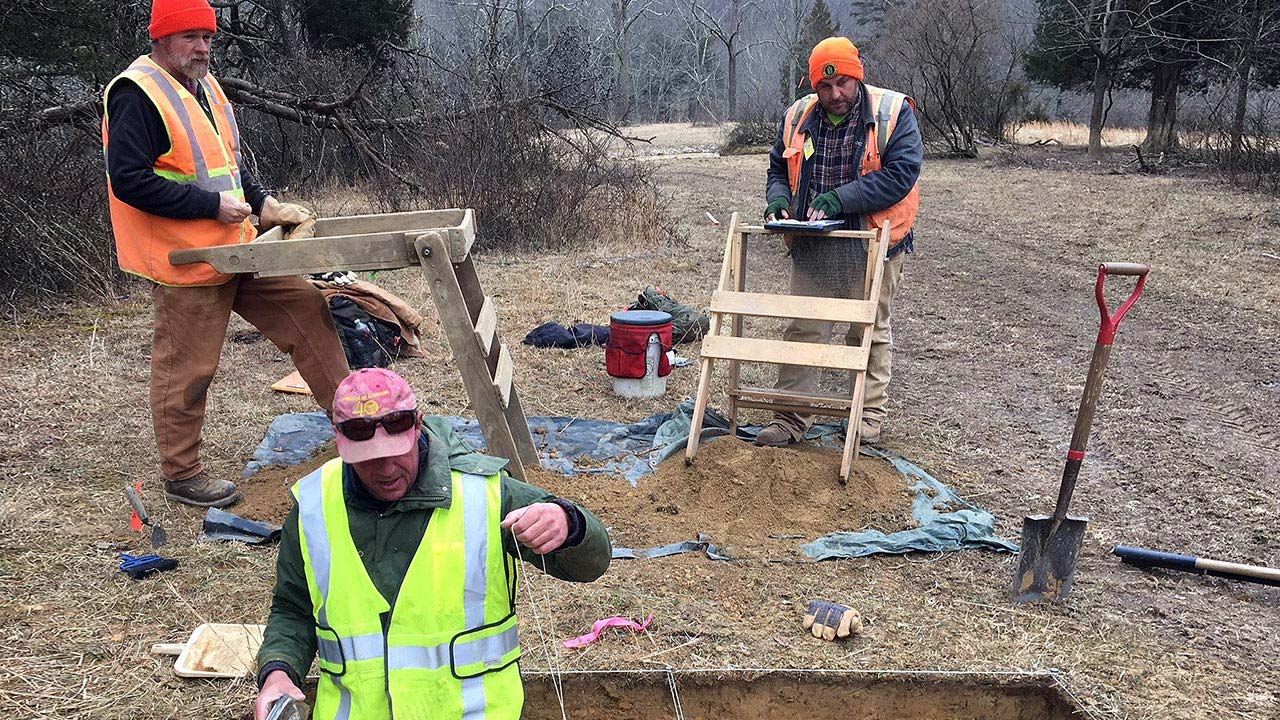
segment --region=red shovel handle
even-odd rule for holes
[[[1136,263],[1106,262],[1100,265],[1095,289],[1095,293],[1101,316],[1101,321],[1097,343],[1104,345],[1111,345],[1121,321],[1125,315],[1142,294],[1150,267],[1144,264]],[[1138,276],[1137,284],[1128,299],[1123,302],[1114,314],[1110,314],[1104,295],[1105,278],[1109,275]]]
[[[1101,323],[1081,401],[1053,517],[1055,532],[1058,525],[1066,515],[1082,463],[1085,458],[1087,445],[1101,389],[1103,376],[1117,328],[1125,315],[1141,295],[1150,269],[1147,265],[1135,263],[1101,263],[1095,290],[1101,317]],[[1138,280],[1135,288],[1127,300],[1123,302],[1113,316],[1108,310],[1103,291],[1107,275],[1122,275],[1137,276]]]

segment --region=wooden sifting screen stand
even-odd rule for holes
[[[737,213],[732,214],[719,282],[710,304],[711,327],[701,347],[701,369],[690,433],[686,448],[686,464],[692,464],[698,448],[714,361],[728,360],[727,412],[731,425],[731,433],[736,434],[738,408],[751,408],[832,416],[848,416],[849,423],[840,470],[840,482],[846,482],[859,449],[859,433],[867,365],[889,235],[888,225],[877,231],[834,231],[820,234],[830,242],[867,240],[868,259],[862,300],[754,293],[745,292],[747,243],[749,234],[781,234],[763,227],[742,224]],[[855,373],[851,397],[812,396],[769,388],[743,387],[740,383],[740,366],[744,361],[843,370]],[[743,320],[746,316],[845,322],[863,326],[862,339],[858,346],[805,343],[743,337]]]
[[[466,389],[491,454],[510,460],[509,474],[524,481],[526,462],[538,466],[538,458],[513,380],[513,364],[509,350],[498,338],[494,301],[483,292],[470,251],[475,241],[474,212],[470,208],[317,219],[314,237],[285,241],[279,228],[271,229],[249,244],[172,251],[168,257],[173,265],[206,262],[222,273],[251,273],[261,276],[298,275],[332,271],[390,269],[421,265]]]

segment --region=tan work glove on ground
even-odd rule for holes
[[[282,203],[273,197],[268,196],[264,203],[260,213],[260,229],[264,231],[279,225],[297,225],[313,217],[312,211],[300,205],[292,203]]]
[[[857,611],[848,606],[836,603],[821,601],[811,601],[804,617],[803,627],[810,630],[814,637],[832,641],[861,633],[863,628],[862,619]]]

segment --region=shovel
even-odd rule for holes
[[[150,538],[153,549],[160,548],[167,544],[167,534],[162,527],[153,524],[144,506],[136,488],[132,485],[125,485],[124,492],[130,505],[142,524],[148,525],[151,529]]]
[[[1056,505],[1052,516],[1031,515],[1024,517],[1019,560],[1012,587],[1015,602],[1057,601],[1066,597],[1070,590],[1088,519],[1066,515],[1083,460],[1108,358],[1120,322],[1142,293],[1150,266],[1134,263],[1102,263],[1099,268],[1095,291],[1101,322],[1064,470]],[[1108,275],[1138,276],[1137,284],[1129,298],[1122,303],[1114,315],[1110,314],[1103,293],[1105,280]]]

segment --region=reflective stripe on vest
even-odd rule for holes
[[[179,93],[159,69],[146,66],[141,66],[135,69],[150,77],[165,95],[173,110],[180,120],[191,147],[195,168],[194,176],[190,179],[168,178],[181,182],[193,182],[197,187],[210,192],[234,191],[241,189],[238,170],[233,172],[231,166],[221,162],[217,173],[211,173],[210,167],[193,126],[193,120],[186,104]],[[213,102],[212,94],[207,90],[208,85],[202,82],[202,86],[206,88],[206,98]]]
[[[873,113],[874,124],[866,139],[863,159],[860,165],[860,175],[866,175],[882,168],[881,159],[895,128],[904,101],[914,106],[914,102],[906,95],[890,90],[864,84]],[[796,100],[784,114],[783,136],[784,146],[783,156],[787,163],[788,178],[794,204],[804,160],[804,147],[809,137],[802,129],[819,104],[815,93]],[[890,248],[901,241],[913,228],[919,205],[918,180],[903,200],[887,209],[866,215],[863,219],[863,229],[882,226],[887,220],[890,224]]]
[[[317,629],[317,642],[322,676],[314,717],[342,719],[368,715],[417,717],[414,707],[429,707],[432,718],[518,718],[523,698],[516,665],[520,650],[514,608],[514,576],[508,575],[500,540],[501,479],[453,472],[454,500],[450,509],[435,509],[400,591],[395,609],[388,606],[364,571],[349,534],[335,536],[330,527],[346,519],[340,460],[331,461],[293,486],[299,507],[299,525]],[[437,627],[442,622],[419,599],[425,596],[456,597],[461,607],[453,606],[457,626]],[[381,631],[342,634],[348,625],[369,630],[389,610],[392,619],[386,635]],[[345,570],[339,570],[338,553],[350,553]],[[335,603],[346,603],[337,618],[330,612]],[[451,702],[440,704],[442,696],[451,696]],[[423,643],[421,639],[435,637],[437,642]]]
[[[194,185],[205,192],[228,194],[242,202],[245,198],[240,171],[240,137],[231,106],[219,83],[210,75],[199,81],[211,112],[207,114],[193,95],[147,56],[142,56],[110,83],[104,93],[104,106],[116,81],[123,78],[134,82],[154,105],[164,122],[170,148],[158,157],[151,171],[172,182]],[[231,276],[216,272],[211,266],[201,263],[179,266],[170,265],[167,254],[173,250],[250,242],[257,234],[249,221],[229,225],[212,218],[176,219],[153,215],[126,204],[116,196],[108,174],[109,200],[120,268],[165,285],[215,285],[228,281]],[[102,126],[104,162],[110,151],[109,119],[105,111]]]

